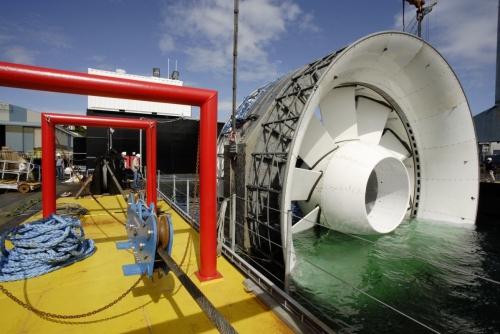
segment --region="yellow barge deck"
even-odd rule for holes
[[[79,319],[56,319],[41,317],[17,304],[4,294],[0,294],[0,321],[3,333],[198,333],[218,333],[218,331],[173,273],[169,273],[160,279],[154,274],[154,281],[146,275],[131,292],[119,302],[99,313]],[[134,263],[134,254],[129,250],[117,250],[115,243],[127,240],[125,227],[107,214],[94,200],[86,198],[75,200],[71,198],[60,198],[56,203],[75,202],[88,209],[90,214],[80,217],[86,237],[94,240],[97,250],[92,256],[69,266],[38,277],[20,281],[0,283],[15,296],[38,310],[53,314],[70,315],[92,312],[115,300],[126,291],[138,280],[139,276],[123,276],[122,265]],[[242,282],[247,278],[222,256],[217,259],[217,268],[224,278],[201,284],[195,274],[199,267],[199,235],[193,228],[164,202],[159,202],[159,209],[171,213],[174,230],[172,257],[179,264],[185,253],[189,234],[191,239],[182,269],[208,299],[239,333],[293,333],[292,329],[252,293],[246,291]],[[127,205],[122,196],[107,196],[98,199],[111,213],[124,222]],[[27,221],[39,220],[43,216],[38,213]]]

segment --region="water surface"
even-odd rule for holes
[[[403,222],[393,233],[379,236],[361,236],[364,240],[333,231],[312,229],[293,235],[298,264],[293,271],[292,296],[338,333],[423,333],[432,332],[419,324],[394,311],[362,293],[368,294],[438,332],[451,333],[500,333],[500,285],[480,278],[500,281],[500,229],[493,224],[487,227],[465,226],[433,222],[412,220]]]

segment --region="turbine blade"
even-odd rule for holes
[[[291,194],[291,200],[308,200],[311,193],[322,174],[321,172],[309,170],[307,169],[295,168],[293,174]]]
[[[318,215],[320,211],[320,207],[318,206],[294,225],[292,227],[292,234],[293,234],[312,228],[316,224]]]
[[[299,157],[311,168],[326,155],[338,146],[334,142],[316,116],[313,116],[308,124],[304,138],[299,151]]]
[[[325,96],[320,103],[320,108],[324,126],[335,142],[343,141],[347,140],[358,139],[356,112],[355,87],[344,87],[334,89]]]
[[[386,105],[364,97],[358,97],[357,106],[357,113],[358,131],[359,139],[363,141],[367,141],[375,144],[379,143],[389,114],[392,110]]]
[[[383,135],[380,141],[380,143],[378,144],[392,152],[395,156],[397,158],[401,161],[405,159],[410,156],[411,152],[407,148],[393,132],[388,130]]]

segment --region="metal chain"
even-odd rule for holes
[[[17,216],[23,213],[41,201],[42,201],[42,198],[40,197],[36,197],[38,198],[34,198],[24,203],[16,209],[7,214],[6,217]]]
[[[190,231],[186,245],[186,246],[183,257],[179,265],[180,268],[182,266],[184,262],[190,245],[191,237],[191,233],[193,228],[194,220],[195,208],[197,200],[197,193],[199,177],[199,171],[200,149],[200,131],[199,129],[198,137],[197,158],[196,163],[195,176],[193,192],[193,201],[191,217]],[[189,194],[187,194],[187,199],[189,202]]]
[[[101,208],[117,221],[124,226],[126,225],[115,216],[99,202],[97,198],[94,196],[90,190],[90,188],[86,186],[84,182],[77,176],[76,178],[78,179],[79,183],[90,195],[97,203]],[[74,168],[70,161],[67,157],[64,150],[57,137],[55,131],[55,124],[53,129],[53,126],[49,126],[51,129],[58,145],[60,148],[63,154],[64,159],[66,160],[73,173],[73,175],[76,175]],[[47,122],[50,123],[50,119],[46,119]]]
[[[47,312],[41,311],[37,309],[29,304],[22,301],[10,293],[7,289],[0,285],[0,291],[4,293],[8,297],[21,306],[26,309],[42,317],[51,318],[64,319],[68,319],[81,318],[91,316],[103,311],[116,304],[120,301],[134,289],[137,285],[144,277],[148,273],[145,271],[133,285],[129,289],[116,299],[112,302],[103,307],[93,311],[81,314],[73,315],[65,315],[55,314]]]

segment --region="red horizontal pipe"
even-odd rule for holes
[[[108,97],[189,105],[200,106],[207,100],[216,95],[216,91],[180,86],[168,85],[157,83],[110,77],[44,68],[39,67],[0,62],[0,86],[37,90],[84,95]]]
[[[60,114],[50,113],[43,113],[45,118],[50,118],[50,122],[60,125],[73,125],[97,127],[109,127],[118,128],[135,129],[148,130],[152,126],[156,126],[156,121],[148,120],[142,120],[122,118],[108,117],[85,116],[81,115]]]

